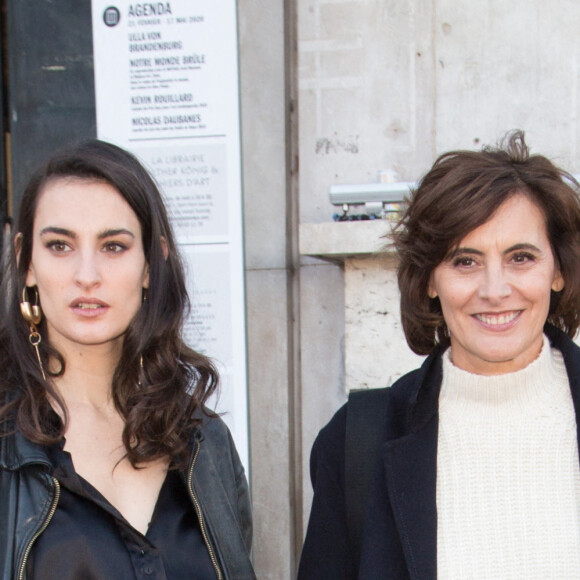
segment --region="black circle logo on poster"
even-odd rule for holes
[[[115,6],[111,6],[106,8],[103,14],[103,20],[106,26],[110,27],[114,27],[119,23],[120,19],[120,12]]]

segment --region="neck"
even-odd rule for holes
[[[101,408],[114,406],[112,398],[112,382],[114,373],[120,358],[120,348],[110,343],[102,345],[93,345],[89,346],[79,345],[65,349],[57,345],[54,345],[64,357],[66,365],[64,374],[53,380],[55,387],[63,398],[68,407],[77,404],[88,404],[92,406]]]

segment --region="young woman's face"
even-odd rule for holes
[[[145,259],[140,224],[133,210],[115,188],[106,183],[72,178],[63,178],[49,182],[39,196],[34,222],[32,255],[26,280],[28,286],[37,286],[41,305],[47,323],[50,342],[64,354],[69,347],[111,344],[115,348],[120,348],[125,331],[141,306],[143,289],[148,287],[148,266]]]
[[[488,375],[512,372],[525,367],[537,357],[541,349],[543,329],[549,310],[551,290],[560,291],[563,287],[563,280],[556,265],[549,241],[542,211],[524,194],[516,194],[503,203],[489,221],[469,233],[445,261],[435,268],[429,286],[429,297],[439,297],[444,318],[450,333],[453,361],[456,366],[474,373]]]

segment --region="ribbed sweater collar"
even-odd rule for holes
[[[557,350],[551,348],[548,339],[544,337],[542,349],[539,356],[525,368],[515,372],[491,376],[477,375],[458,368],[452,362],[452,352],[450,348],[443,354],[443,378],[439,401],[440,412],[455,419],[473,421],[517,420],[525,416],[530,417],[551,414],[560,414],[570,407],[571,395],[566,371],[561,353]]]

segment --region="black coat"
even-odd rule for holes
[[[349,544],[344,491],[346,416],[346,404],[319,434],[312,449],[311,470],[314,498],[298,576],[299,580],[332,580],[358,578],[362,580],[435,580],[437,575],[437,545],[436,474],[438,427],[438,401],[442,375],[441,351],[437,350],[427,358],[421,368],[404,376],[390,388],[386,406],[383,442],[376,461],[375,476],[368,495],[361,561],[354,561]],[[547,325],[545,331],[552,345],[562,352],[570,384],[577,425],[580,412],[580,348],[562,332]]]

